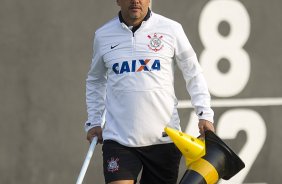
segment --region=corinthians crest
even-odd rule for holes
[[[149,35],[147,36],[150,40],[149,45],[148,43],[148,47],[152,50],[156,52],[162,49],[164,45],[163,46],[162,40],[163,36],[162,35],[160,36],[156,35],[158,34],[156,33],[155,32],[153,36]]]
[[[112,156],[110,160],[107,160],[108,164],[107,170],[109,171],[107,172],[114,172],[119,170],[119,164],[118,163],[119,159],[118,158],[114,158]]]

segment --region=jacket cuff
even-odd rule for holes
[[[202,119],[212,122],[210,123],[214,123],[214,113],[212,109],[210,108],[202,108],[198,109],[196,113],[197,113],[198,119]]]
[[[101,126],[101,123],[99,122],[93,123],[95,122],[86,121],[84,127],[86,133],[92,128],[99,126]]]

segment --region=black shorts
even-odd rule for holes
[[[137,183],[137,177],[142,169],[142,172],[140,180],[140,184],[176,184],[178,175],[179,165],[181,157],[181,154],[177,147],[172,143],[155,145],[142,147],[127,147],[120,144],[114,141],[109,140],[105,140],[102,148],[103,152],[103,162],[105,181],[107,183],[114,181],[123,180],[133,180]]]

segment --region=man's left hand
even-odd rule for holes
[[[200,135],[201,133],[201,137],[204,137],[204,133],[206,130],[210,130],[214,132],[215,132],[215,129],[212,122],[208,121],[209,120],[200,119],[198,124]]]

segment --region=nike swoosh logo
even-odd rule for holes
[[[119,45],[118,43],[117,45],[111,46],[111,49],[113,49]]]

